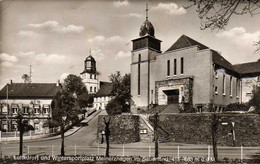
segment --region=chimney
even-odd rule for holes
[[[13,83],[11,78],[10,80],[10,84],[12,84]]]
[[[56,85],[56,86],[60,86],[60,80],[58,78]]]

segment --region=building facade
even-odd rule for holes
[[[254,78],[260,74],[260,62],[255,62],[258,67],[253,73],[250,73],[250,68],[244,70],[245,64],[248,67],[249,63],[245,63],[244,65],[233,65],[224,58],[217,52],[185,35],[182,35],[169,49],[164,52],[161,52],[161,41],[154,36],[154,26],[150,23],[147,17],[140,29],[139,38],[132,40],[133,46],[131,60],[131,93],[133,101],[133,105],[135,109],[142,109],[146,110],[155,105],[162,105],[177,104],[179,108],[185,105],[190,105],[195,108],[198,112],[208,111],[209,105],[213,105],[215,111],[223,111],[228,104],[242,102],[244,93],[242,88],[244,79],[249,78]]]
[[[96,62],[93,56],[89,55],[84,62],[84,70],[81,74],[81,77],[89,93],[94,97],[93,107],[90,108],[94,108],[98,110],[101,109],[105,109],[105,108],[107,104],[112,98],[113,97],[112,92],[112,86],[110,82],[104,82],[99,80],[99,74],[96,68]]]
[[[56,94],[61,88],[60,84],[50,83],[12,83],[6,85],[0,92],[0,100],[1,106],[0,111],[1,115],[0,119],[1,127],[1,131],[17,131],[17,122],[16,118],[20,113],[26,121],[27,119],[28,123],[33,126],[36,132],[40,132],[48,129],[48,121],[52,116],[51,103]]]

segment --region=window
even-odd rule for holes
[[[232,97],[233,84],[232,81],[232,76],[230,76],[230,97]]]
[[[182,56],[181,61],[181,74],[185,73],[184,72],[184,58]]]
[[[239,79],[236,79],[236,96],[238,99],[238,95],[239,83]]]
[[[97,79],[96,73],[94,76],[94,79]]]
[[[37,107],[34,108],[34,113],[37,114],[39,114],[39,108]]]
[[[177,59],[174,59],[174,75],[177,75]]]
[[[141,65],[140,67],[141,58],[141,54],[139,54],[139,56],[138,63],[139,61],[138,66],[138,95],[140,95],[140,69]]]
[[[12,112],[13,114],[17,114],[18,109],[16,108],[12,108]]]
[[[170,60],[167,60],[167,76],[170,76]]]
[[[90,79],[92,79],[92,74],[90,74]]]
[[[215,94],[218,94],[218,88],[219,87],[215,86]]]
[[[48,108],[43,108],[43,112],[44,114],[48,114]]]
[[[201,113],[202,111],[202,106],[197,106],[197,112]]]
[[[226,91],[225,78],[225,74],[223,74],[223,88],[222,92],[223,90],[223,95],[225,95]]]
[[[94,87],[94,92],[96,92],[96,87]]]
[[[24,114],[28,114],[29,108],[27,107],[23,107],[23,112]]]
[[[92,87],[90,87],[90,92],[92,92]]]
[[[215,78],[218,79],[218,72],[219,71],[215,70]]]
[[[3,104],[2,108],[2,112],[3,114],[7,114],[8,112],[8,105],[6,104],[7,105]]]

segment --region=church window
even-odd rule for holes
[[[223,88],[222,92],[223,90],[223,95],[227,94],[226,93],[226,83],[225,85],[226,81],[225,78],[225,74],[223,74]]]
[[[178,74],[177,73],[177,59],[174,59],[174,75]]]
[[[90,92],[92,92],[92,87],[90,87]]]
[[[141,54],[139,54],[139,57],[138,62],[139,60],[138,67],[138,95],[140,95],[140,66],[141,58]]]
[[[230,77],[230,96],[232,96],[233,85],[232,81],[232,77]]]
[[[167,76],[170,76],[170,60],[168,60],[167,63]]]
[[[182,56],[181,61],[181,74],[185,73],[184,72],[184,58]]]

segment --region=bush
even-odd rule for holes
[[[226,110],[224,111],[248,111],[249,107],[247,104],[241,103],[242,104],[238,103],[233,103],[231,104],[230,104],[226,106]]]
[[[123,112],[123,108],[121,104],[118,100],[119,99],[114,98],[112,99],[108,102],[108,103],[106,107],[106,112],[107,110],[108,115],[117,115],[122,113]]]

